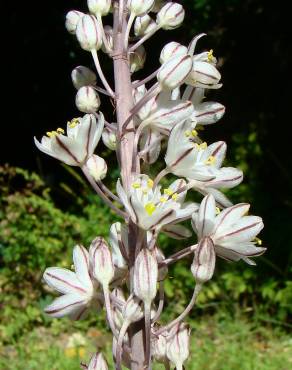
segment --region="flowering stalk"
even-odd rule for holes
[[[156,0],[87,0],[89,14],[71,10],[66,17],[66,27],[70,34],[75,35],[81,47],[92,56],[98,74],[83,66],[76,66],[71,75],[73,84],[76,89],[75,105],[83,116],[68,121],[66,131],[61,127],[49,132],[39,141],[35,138],[35,144],[41,151],[70,166],[79,167],[96,193],[122,221],[109,226],[109,244],[101,237],[94,238],[88,250],[80,245],[73,247],[74,271],[54,267],[46,269],[43,276],[46,283],[61,294],[44,310],[48,315],[58,318],[66,315],[75,320],[80,320],[91,310],[105,309],[109,328],[113,336],[113,359],[117,370],[121,370],[122,365],[131,370],[151,369],[153,362],[160,362],[169,370],[172,365],[182,370],[189,355],[190,329],[184,321],[195,304],[199,293],[214,275],[217,257],[232,261],[243,261],[251,265],[255,264],[252,258],[260,255],[266,251],[257,235],[264,226],[261,217],[247,215],[250,205],[243,203],[234,205],[221,190],[231,188],[239,184],[243,178],[242,170],[223,166],[227,145],[222,141],[206,143],[200,128],[216,123],[225,114],[225,107],[221,103],[205,100],[209,90],[221,88],[221,75],[216,67],[217,61],[211,50],[195,54],[198,41],[206,34],[200,33],[186,46],[173,41],[163,47],[159,60],[161,65],[155,72],[137,82],[132,75],[144,66],[146,55],[143,43],[160,29],[171,30],[181,25],[185,14],[183,7],[179,3]],[[194,293],[185,310],[174,320],[161,326],[158,322],[165,305],[164,282],[168,274],[168,266],[190,255],[194,257],[190,269],[194,277]],[[120,172],[115,193],[108,189],[102,181],[111,169],[103,158],[95,153],[101,138],[105,146],[116,154]],[[160,232],[176,240],[191,238],[188,246],[167,257],[159,247]],[[99,110],[102,104],[98,92],[110,97],[115,108],[116,120],[111,124]],[[113,62],[114,88],[107,80],[100,64],[99,52],[104,52]],[[108,365],[100,353],[95,353],[85,369],[107,369]],[[163,158],[161,169],[153,179],[141,170],[143,163],[150,165]],[[189,191],[195,191],[204,196],[199,204],[185,200]],[[109,14],[111,9],[113,14],[113,27],[104,24],[102,17]],[[164,187],[168,175],[177,176],[176,180]],[[97,74],[103,84],[104,89],[97,86]],[[191,227],[183,226],[182,221],[189,222]],[[154,79],[152,86],[144,86]],[[191,235],[196,233],[196,241]]]

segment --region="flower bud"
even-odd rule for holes
[[[108,286],[114,276],[114,267],[111,253],[104,239],[100,237],[95,238],[91,244],[89,252],[91,261],[92,261],[93,273],[94,278],[103,286]]]
[[[165,4],[166,4],[166,0],[155,0],[155,2],[151,10],[151,12],[158,13]]]
[[[84,86],[93,85],[97,84],[96,83],[96,75],[93,71],[88,68],[84,66],[79,66],[75,68],[74,69],[71,74],[72,81],[74,86],[77,90]]]
[[[111,0],[87,0],[87,3],[89,11],[93,14],[100,16],[104,16],[108,14],[110,10],[111,4]]]
[[[178,56],[185,55],[189,52],[188,51],[187,47],[179,43],[175,42],[170,42],[164,46],[161,52],[160,57],[160,63],[162,64],[166,62],[173,57]]]
[[[111,131],[106,127],[105,128],[102,134],[102,140],[105,146],[111,150],[116,150],[117,144],[117,140],[115,132]]]
[[[144,249],[140,251],[136,259],[134,267],[134,275],[133,279],[134,291],[135,295],[139,298],[145,303],[150,305],[152,300],[155,298],[157,290],[157,285],[156,287],[158,276],[158,266],[157,261],[155,257],[149,250],[144,248]]]
[[[146,58],[146,53],[145,49],[143,45],[140,45],[135,51],[130,54],[130,69],[131,73],[133,73],[143,68]]]
[[[87,160],[86,165],[86,166],[90,174],[95,180],[95,181],[99,181],[105,178],[107,171],[107,165],[104,159],[100,157],[97,155],[93,155]]]
[[[212,278],[214,271],[215,267],[216,257],[213,240],[209,237],[204,237],[199,243],[194,253],[194,259],[191,268],[192,273],[197,283],[201,284],[206,282]]]
[[[134,24],[134,32],[136,36],[143,36],[147,34],[153,30],[157,26],[154,20],[147,14],[143,15],[145,16],[137,17]]]
[[[81,47],[86,51],[99,50],[102,45],[102,36],[100,26],[97,20],[94,16],[88,15],[84,15],[79,21],[77,25],[76,31],[76,35]]]
[[[206,62],[194,61],[192,67],[191,72],[185,82],[188,84],[192,86],[197,86],[199,83],[198,87],[204,87],[200,85],[207,85],[206,87],[218,84],[221,78],[221,76],[219,72],[214,65],[211,64]]]
[[[166,353],[167,345],[167,341],[165,336],[161,335],[157,336],[153,336],[153,338],[151,342],[152,350],[152,354],[154,358],[157,362],[164,363],[166,362],[167,358]]]
[[[143,318],[144,315],[140,305],[139,303],[140,303],[138,298],[133,296],[134,295],[130,295],[130,296],[126,302],[124,307],[123,310],[123,314],[124,320],[130,322],[128,323],[132,323],[138,321]]]
[[[154,1],[155,0],[128,0],[127,6],[131,14],[132,13],[136,15],[136,16],[140,16],[145,14],[149,12],[153,5]]]
[[[102,354],[103,353],[95,353],[92,357],[89,364],[87,369],[90,370],[108,370],[108,366],[107,363],[104,358]]]
[[[100,99],[98,93],[92,87],[88,86],[84,86],[79,89],[76,95],[75,102],[77,107],[81,112],[88,113],[95,113],[98,109],[100,105]]]
[[[170,90],[174,89],[183,83],[188,76],[192,68],[192,60],[191,56],[187,55],[179,55],[181,56],[176,56],[170,59],[162,65],[157,75],[157,79],[161,85],[162,89]]]
[[[157,16],[157,24],[162,28],[166,30],[174,29],[180,26],[184,19],[185,13],[184,9],[183,9],[182,5],[179,4],[174,2],[170,2],[165,5],[162,8],[158,13]]]
[[[71,11],[69,11],[66,15],[65,26],[68,32],[72,34],[75,34],[76,32],[77,25],[79,21],[84,15],[85,14],[79,11],[73,10]]]
[[[177,369],[182,369],[183,364],[189,356],[189,347],[190,331],[188,326],[184,323],[179,323],[171,330],[167,338],[167,356],[170,361],[175,365]]]

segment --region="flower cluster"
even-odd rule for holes
[[[96,72],[84,66],[77,66],[71,73],[72,82],[77,91],[75,98],[76,107],[83,116],[69,120],[66,130],[58,128],[35,142],[38,149],[68,165],[79,167],[97,194],[123,221],[113,223],[109,230],[109,244],[101,237],[95,237],[88,251],[80,244],[73,249],[74,271],[55,267],[47,268],[43,275],[46,283],[61,294],[44,311],[52,317],[68,316],[76,320],[82,319],[90,309],[105,308],[109,327],[113,335],[113,357],[116,369],[121,370],[122,364],[128,368],[150,369],[153,361],[162,362],[168,369],[171,363],[178,370],[182,369],[189,356],[190,329],[184,321],[195,304],[199,293],[214,274],[217,256],[229,261],[243,261],[251,265],[255,264],[252,258],[259,256],[266,250],[257,237],[263,227],[262,218],[248,214],[250,206],[244,203],[233,205],[222,190],[236,187],[244,179],[241,169],[223,166],[228,145],[223,141],[205,142],[204,129],[220,120],[226,111],[223,104],[207,99],[209,92],[221,88],[221,77],[213,50],[197,52],[198,41],[206,34],[198,34],[187,46],[173,41],[166,44],[161,51],[158,69],[142,80],[135,80],[132,75],[146,64],[145,42],[160,29],[173,30],[182,24],[185,14],[182,5],[171,1],[155,0],[88,0],[88,14],[73,10],[66,15],[66,28],[77,39],[81,48],[91,54]],[[194,292],[185,310],[174,320],[163,325],[158,322],[164,307],[164,281],[168,274],[168,265],[188,256],[194,257],[189,267],[194,277]],[[109,189],[102,181],[107,175],[108,165],[102,157],[95,154],[100,138],[106,147],[115,152],[120,171],[115,190]],[[190,239],[189,246],[167,257],[158,245],[160,232],[174,239]],[[103,72],[99,60],[98,52],[103,52],[113,63],[115,87],[111,86]],[[109,368],[101,353],[95,353],[84,368],[93,370]],[[111,99],[116,117],[110,122],[111,115],[99,111],[102,101],[100,93]],[[188,197],[194,190],[202,201],[196,203]],[[113,25],[104,25],[104,20],[110,18],[113,12]],[[162,170],[153,176],[159,165]],[[187,223],[192,226],[193,234]]]

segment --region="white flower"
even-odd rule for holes
[[[101,136],[104,125],[104,116],[100,113],[97,122],[94,115],[87,114],[83,118],[75,119],[67,123],[67,134],[66,136],[63,129],[57,129],[56,131],[48,132],[47,136],[43,136],[40,142],[34,137],[35,143],[39,150],[69,165],[76,166],[82,166],[86,160],[92,156]]]
[[[247,257],[255,257],[263,254],[266,248],[260,247],[255,247],[256,243],[255,238],[264,226],[261,218],[256,216],[246,216],[250,206],[249,204],[241,203],[225,209],[217,215],[214,196],[210,194],[203,199],[198,212],[192,216],[192,225],[194,230],[197,234],[199,240],[205,237],[210,237],[215,245],[215,251],[218,256],[231,261],[237,261],[241,259],[250,264],[256,264]]]
[[[82,16],[79,20],[77,24],[76,31],[76,35],[81,47],[86,51],[99,50],[102,45],[102,36],[101,27],[99,23],[95,17],[87,14]]]
[[[89,86],[84,86],[79,89],[78,89],[75,100],[76,107],[82,112],[85,113],[95,113],[98,109],[100,105],[100,100],[99,95],[95,89],[93,87]]]
[[[87,3],[89,11],[93,14],[97,16],[104,16],[108,14],[110,10],[111,6],[111,0],[87,0]]]
[[[182,5],[179,4],[174,2],[168,2],[160,9],[157,15],[157,24],[162,28],[166,30],[169,30],[174,29],[180,26],[184,19],[185,13],[184,9],[183,9]]]
[[[75,34],[76,32],[77,25],[79,21],[84,15],[85,14],[79,11],[73,10],[67,13],[66,16],[65,26],[68,32],[72,34]]]
[[[160,57],[160,63],[162,64],[169,60],[170,59],[175,56],[187,55],[188,51],[187,47],[177,42],[173,42],[175,41],[171,42],[170,42],[164,46],[161,52]]]
[[[143,36],[147,34],[152,31],[156,28],[156,24],[148,14],[143,15],[145,16],[138,17],[136,18],[134,26],[134,32],[136,36]]]
[[[149,12],[153,5],[154,1],[155,0],[128,0],[127,5],[128,8],[130,12],[137,16],[140,16],[145,14]]]
[[[95,296],[94,293],[94,284],[90,276],[89,268],[90,268],[88,251],[82,246],[77,245],[73,251],[73,257],[75,269],[75,272],[66,269],[55,267],[47,268],[44,273],[43,277],[46,283],[52,288],[63,294],[63,295],[53,301],[50,305],[45,308],[45,312],[50,316],[58,318],[68,315],[73,319],[77,320],[84,316]]]
[[[157,79],[162,89],[167,90],[172,90],[181,85],[185,82],[190,84],[189,76],[192,69],[192,56],[183,54],[176,55],[176,53],[173,57],[167,60],[161,66],[157,75]]]
[[[183,363],[188,359],[190,352],[189,353],[190,337],[190,330],[188,325],[182,322],[175,325],[170,331],[167,337],[167,348],[166,353],[168,358],[176,367],[176,369],[181,370],[183,369]]]
[[[146,175],[137,175],[131,185],[131,189],[127,192],[123,189],[119,179],[117,183],[117,192],[121,200],[133,221],[135,223],[145,230],[161,229],[165,225],[177,223],[188,218],[191,214],[197,210],[197,204],[192,203],[188,204],[184,203],[186,192],[177,193],[178,190],[185,186],[186,182],[181,179],[177,180],[161,193],[161,186],[153,187],[153,181]]]
[[[185,81],[186,84],[197,87],[212,89],[217,89],[222,86],[219,82],[221,78],[221,75],[214,65],[208,62],[198,61],[193,57],[193,62],[191,71]]]
[[[99,156],[95,155],[92,155],[86,162],[85,166],[86,166],[90,175],[97,181],[101,180],[105,178],[107,173],[107,165],[104,159]]]

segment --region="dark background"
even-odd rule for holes
[[[154,71],[161,47],[171,39],[187,44],[196,33],[205,32],[209,35],[199,41],[198,51],[213,48],[221,66],[223,89],[213,93],[214,98],[226,105],[226,114],[221,122],[208,130],[208,138],[213,141],[223,139],[229,144],[228,156],[229,164],[241,166],[245,171],[245,185],[241,187],[241,193],[233,193],[234,199],[244,199],[253,204],[253,213],[262,215],[266,224],[264,239],[268,247],[267,264],[274,265],[272,272],[288,276],[291,263],[292,247],[291,229],[292,224],[291,167],[291,105],[290,94],[291,72],[291,39],[287,37],[291,26],[290,15],[284,1],[272,2],[261,0],[221,0],[182,1],[186,9],[186,20],[183,28],[170,32],[161,31],[146,44],[148,51],[146,71]],[[91,65],[90,54],[82,51],[73,37],[65,31],[64,20],[66,12],[72,9],[86,10],[86,1],[56,1],[50,2],[36,2],[14,3],[8,15],[7,34],[1,37],[11,36],[4,59],[6,64],[2,72],[4,78],[8,76],[8,99],[2,109],[9,114],[2,122],[1,162],[37,171],[54,183],[56,173],[61,168],[55,161],[38,152],[33,143],[33,135],[40,136],[45,132],[62,126],[77,113],[74,103],[75,91],[71,83],[70,72],[78,64]],[[111,114],[109,105],[101,107],[106,115]],[[111,81],[109,64],[105,72]]]

